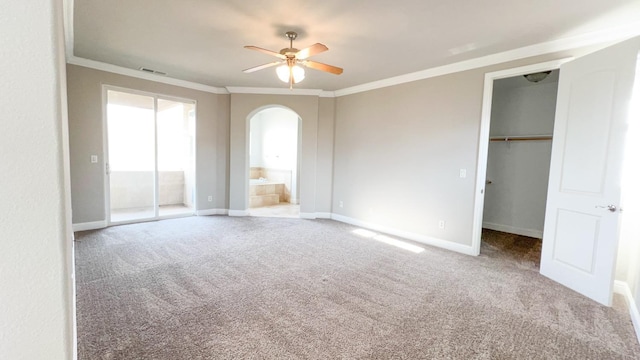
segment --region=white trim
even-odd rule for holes
[[[640,343],[640,312],[638,306],[638,304],[633,297],[633,295],[627,283],[619,280],[614,280],[614,292],[623,295],[626,301],[629,310],[629,314],[639,343]]]
[[[74,21],[73,23],[74,15],[74,0],[63,0],[63,22],[64,30],[65,46],[66,52],[65,54],[67,59],[73,57],[74,49]]]
[[[265,88],[233,87],[221,88],[152,74],[101,62],[74,56],[74,35],[73,16],[74,0],[63,0],[64,6],[64,22],[67,63],[152,81],[218,94],[225,94],[229,93],[227,89],[236,89],[238,93],[301,95],[316,95],[320,97],[338,97],[429,78],[515,60],[588,46],[623,40],[640,34],[640,21],[602,30],[541,43],[437,67],[341,89],[334,91],[328,91],[309,89],[293,89],[304,93],[293,93],[289,90],[278,88]]]
[[[321,94],[320,92],[319,97],[324,98],[332,98],[336,97],[335,92],[336,91],[321,91]]]
[[[326,92],[320,89],[305,89],[273,88],[247,87],[243,87],[227,86],[226,89],[229,93],[234,94],[255,94],[278,95],[295,95],[312,96],[316,96],[329,97],[330,92]]]
[[[180,217],[195,216],[195,210],[189,213],[170,215],[160,215],[159,201],[158,150],[157,122],[158,104],[158,100],[166,100],[193,105],[196,116],[195,121],[196,133],[199,122],[197,114],[198,110],[198,102],[193,99],[184,98],[141,90],[106,84],[102,84],[102,106],[103,118],[102,122],[103,132],[103,165],[105,204],[105,212],[107,215],[107,226],[168,219]],[[109,164],[108,129],[108,118],[107,114],[108,96],[108,91],[112,91],[143,96],[153,98],[154,126],[154,149],[155,153],[154,162],[154,216],[150,218],[111,222],[111,195],[110,180],[111,168],[108,174],[105,167]],[[198,203],[197,176],[198,170],[196,169],[197,149],[197,141],[194,136],[193,143],[193,168],[195,196],[196,199],[192,208],[196,207]]]
[[[543,231],[539,230],[522,228],[505,225],[487,222],[483,222],[482,227],[488,229],[503,232],[525,236],[535,238],[542,239]]]
[[[200,210],[196,211],[196,215],[199,216],[219,215],[228,215],[230,210],[226,209],[206,209],[204,210]]]
[[[316,219],[318,214],[316,213],[306,213],[300,212],[299,214],[299,218],[303,219],[307,219],[311,220]]]
[[[154,151],[154,173],[153,175],[154,179],[153,184],[154,182],[154,218],[159,218],[160,197],[159,174],[159,162],[158,133],[158,112],[160,111],[158,107],[158,97],[153,95],[153,113]],[[183,173],[183,180],[184,178],[184,171]],[[112,215],[110,212],[110,217]]]
[[[105,220],[100,220],[102,221],[87,222],[83,223],[79,223],[73,224],[73,232],[92,230],[106,228],[107,226],[107,221]]]
[[[368,222],[333,213],[331,215],[331,219],[349,224],[366,228],[414,241],[421,243],[468,255],[478,255],[473,252],[472,247],[444,240],[423,235],[392,228]]]
[[[619,280],[615,280],[614,283],[613,292],[624,296],[627,303],[628,305],[626,290],[628,287],[627,283]]]
[[[314,220],[317,219],[331,219],[333,214],[329,213],[318,212],[312,213],[305,213],[301,212],[300,215],[300,219]]]
[[[227,90],[223,88],[206,85],[193,82],[145,72],[115,65],[78,57],[74,56],[70,56],[66,59],[68,64],[76,65],[94,69],[145,80],[172,85],[205,92],[217,94],[228,94]]]
[[[191,167],[193,179],[193,198],[190,206],[194,209],[193,215],[197,215],[197,208],[200,203],[199,198],[200,189],[199,191],[198,175],[199,171],[197,166],[198,154],[198,146],[197,136],[201,121],[198,115],[199,111],[199,107],[198,100],[194,100],[194,130],[191,147],[193,154],[191,158]],[[187,117],[187,124],[188,122],[188,114]]]
[[[157,221],[163,220],[176,219],[180,218],[191,217],[196,215],[195,212],[191,211],[193,212],[175,214],[163,215],[159,215],[155,218],[149,220],[152,221],[159,220]],[[135,219],[132,223],[136,223]]]
[[[472,237],[472,247],[474,255],[479,255],[480,251],[484,204],[484,194],[486,182],[486,174],[491,116],[491,109],[493,97],[493,84],[494,80],[536,72],[557,69],[563,64],[571,60],[573,58],[565,58],[557,60],[536,64],[498,71],[485,74],[480,128],[478,144],[474,207]]]
[[[336,97],[348,95],[425,79],[497,64],[557,52],[616,41],[620,41],[640,34],[640,21],[629,24],[603,30],[532,45],[485,56],[427,69],[420,71],[371,82],[334,91]]]
[[[245,216],[249,216],[249,211],[247,210],[228,210],[228,216],[236,216],[240,217]]]
[[[144,90],[140,90],[135,88],[131,88],[108,84],[110,83],[102,83],[102,86],[109,90],[150,97],[158,98],[160,100],[165,100],[184,103],[189,104],[196,106],[196,113],[197,111],[197,100],[170,95],[162,93],[148,91]],[[197,116],[196,121],[197,123]]]
[[[106,216],[105,222],[106,226],[110,226],[111,208],[110,171],[107,171],[107,167],[109,163],[108,130],[107,104],[108,102],[108,89],[103,83],[101,87],[102,111],[102,136],[103,140],[102,145],[102,165],[101,174],[103,178],[104,204],[104,209]]]

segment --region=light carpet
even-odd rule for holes
[[[497,233],[485,233],[481,257],[472,257],[418,244],[426,250],[417,254],[352,232],[358,228],[335,221],[276,218],[206,216],[120,226],[77,234],[76,255],[78,341],[79,359],[640,359],[640,351],[628,313],[620,297],[613,308],[604,307],[540,275],[534,256],[527,256],[535,246]]]

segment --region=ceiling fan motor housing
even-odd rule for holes
[[[299,52],[299,50],[295,48],[284,48],[280,50],[280,54],[284,55],[288,57],[295,57],[295,54]]]

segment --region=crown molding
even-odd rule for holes
[[[334,93],[336,97],[344,96],[377,89],[449,74],[497,64],[546,54],[617,41],[621,41],[634,36],[640,35],[640,21],[629,24],[604,30],[546,42],[485,56],[415,72],[337,90]]]
[[[304,89],[272,88],[248,87],[243,87],[227,86],[226,88],[229,93],[234,94],[251,94],[274,95],[298,95],[307,96],[330,97],[334,97],[333,92],[329,91],[324,91],[320,89]]]
[[[640,34],[640,21],[603,30],[564,38],[463,61],[380,80],[332,91],[325,91],[317,89],[297,89],[238,87],[229,86],[225,88],[217,87],[146,73],[140,71],[74,56],[74,29],[73,25],[74,9],[74,0],[63,0],[64,10],[64,26],[67,63],[138,78],[218,94],[238,93],[251,94],[294,95],[307,95],[332,98],[349,95],[453,73],[546,54],[623,40]]]
[[[67,63],[69,64],[76,65],[94,69],[132,77],[181,87],[216,94],[228,94],[226,89],[178,79],[160,75],[152,74],[136,70],[115,65],[97,61],[73,56],[67,56]]]
[[[319,97],[324,98],[332,98],[336,97],[335,92],[336,91],[321,91],[321,94],[320,92]]]
[[[75,56],[74,53],[74,0],[63,0],[63,21],[65,40],[65,45],[66,63],[71,64],[132,77],[161,83],[202,91],[217,94],[229,94],[225,89],[173,78],[147,73],[141,71]]]

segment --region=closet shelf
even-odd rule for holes
[[[512,136],[494,136],[490,137],[490,141],[494,142],[499,141],[503,141],[507,142],[512,141],[539,141],[552,140],[552,135],[516,135]]]

